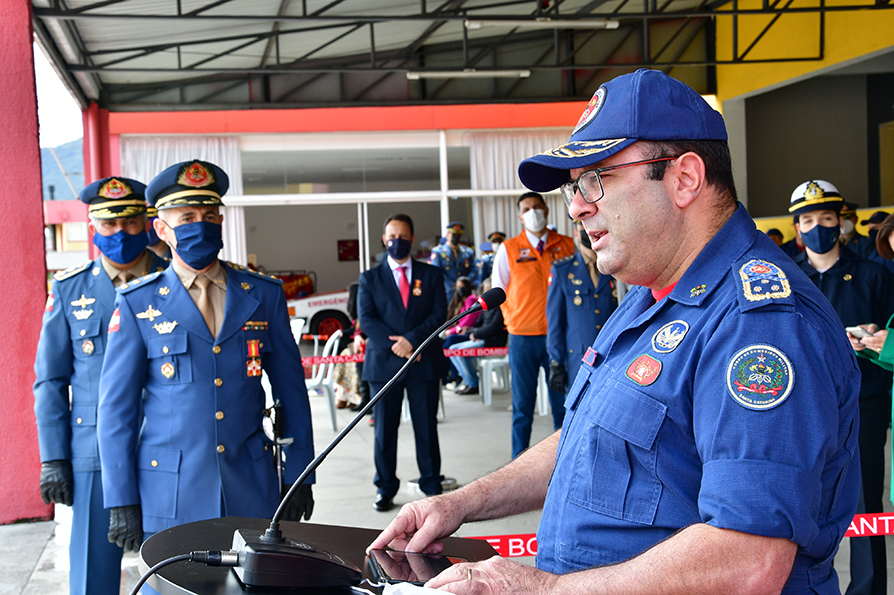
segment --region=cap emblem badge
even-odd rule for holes
[[[572,133],[573,136],[593,120],[604,104],[606,92],[604,87],[600,87],[593,96],[586,107]]]
[[[97,194],[102,197],[109,199],[120,199],[127,196],[133,192],[127,184],[115,178],[113,178],[101,185]]]
[[[194,162],[184,169],[178,178],[177,183],[186,186],[198,188],[204,187],[214,183],[215,180],[213,174],[206,168],[198,162]]]

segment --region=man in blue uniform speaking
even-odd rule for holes
[[[122,549],[106,540],[110,514],[103,506],[100,465],[96,434],[96,416],[99,393],[99,377],[106,348],[107,327],[114,309],[115,287],[146,274],[166,269],[168,263],[147,250],[145,185],[135,180],[113,177],[96,181],[83,189],[78,198],[88,204],[89,228],[94,232],[94,244],[101,253],[100,258],[56,274],[45,310],[35,366],[36,380],[34,385],[35,407],[42,464],[40,479],[41,494],[44,500],[73,507],[70,548],[70,591],[72,595],[117,593],[119,589]]]
[[[838,593],[838,580],[831,561],[856,509],[859,486],[857,430],[859,370],[836,313],[817,289],[756,225],[736,199],[723,119],[694,90],[660,72],[642,69],[603,84],[590,102],[566,145],[523,161],[518,172],[526,187],[545,192],[560,187],[571,216],[582,221],[598,257],[599,270],[633,286],[584,357],[582,367],[567,394],[564,427],[505,467],[448,495],[407,505],[371,547],[389,544],[400,550],[441,550],[438,539],[453,532],[464,522],[510,515],[542,507],[536,569],[500,558],[453,566],[427,584],[459,593]]]
[[[220,205],[229,183],[226,174],[213,164],[194,160],[169,167],[148,184],[147,200],[159,210],[154,230],[172,248],[173,262],[168,270],[121,287],[109,330],[108,354],[102,370],[98,427],[105,506],[111,509],[110,537],[129,549],[138,549],[144,535],[184,523],[223,516],[270,517],[276,509],[281,491],[271,447],[261,425],[266,400],[261,383],[262,370],[267,372],[275,398],[282,402],[285,436],[295,440],[286,447],[285,481],[294,481],[313,457],[311,417],[298,348],[290,331],[284,293],[278,281],[217,259],[222,246]],[[314,503],[309,484],[294,497],[286,514],[291,521],[309,517]]]

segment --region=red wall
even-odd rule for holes
[[[464,129],[517,129],[541,127],[561,127],[570,130],[577,121],[587,102],[569,102],[538,104],[485,104],[481,105],[324,108],[282,110],[278,109],[171,112],[106,112],[108,134],[169,134],[173,133],[198,134],[320,132]],[[85,156],[87,148],[85,124]]]
[[[0,262],[0,278],[4,279],[0,308],[6,342],[0,374],[0,401],[3,413],[0,417],[0,523],[10,523],[22,519],[51,518],[53,508],[43,504],[39,494],[39,457],[31,386],[34,380],[33,365],[46,295],[46,276],[41,177],[32,40],[30,0],[4,0],[0,5],[0,84],[0,181],[0,231],[5,253]]]

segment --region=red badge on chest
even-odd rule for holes
[[[626,372],[626,376],[638,384],[646,387],[656,381],[661,371],[662,363],[648,355],[644,354],[639,357],[630,364]]]

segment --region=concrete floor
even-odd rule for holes
[[[478,396],[459,396],[444,390],[446,416],[439,425],[444,475],[455,478],[461,486],[504,464],[510,460],[510,398],[507,392],[495,392],[493,406],[486,409]],[[312,521],[318,523],[383,529],[398,511],[378,513],[371,506],[376,492],[373,482],[374,471],[372,462],[373,428],[364,419],[318,470],[314,492],[316,503]],[[68,556],[67,549],[70,527],[70,508],[58,506],[55,521],[48,522],[0,526],[0,591],[0,595],[67,595]],[[466,525],[457,533],[461,536],[501,535],[535,533],[540,513],[530,513],[509,519]],[[409,423],[402,423],[400,435],[398,474],[403,481],[417,478],[412,431]],[[311,400],[317,452],[321,451],[337,434],[331,430],[325,398],[314,396]],[[122,565],[122,595],[126,595],[138,579],[136,555],[126,555]],[[848,583],[848,539],[844,539],[837,561],[843,591]],[[532,441],[538,441],[552,432],[551,417],[535,416]],[[399,505],[421,497],[404,487],[395,500]],[[347,410],[337,410],[339,430],[345,427],[354,415]],[[894,588],[894,564],[889,562],[889,585]],[[531,558],[518,558],[522,562],[533,563]],[[894,537],[888,537],[890,551]]]

